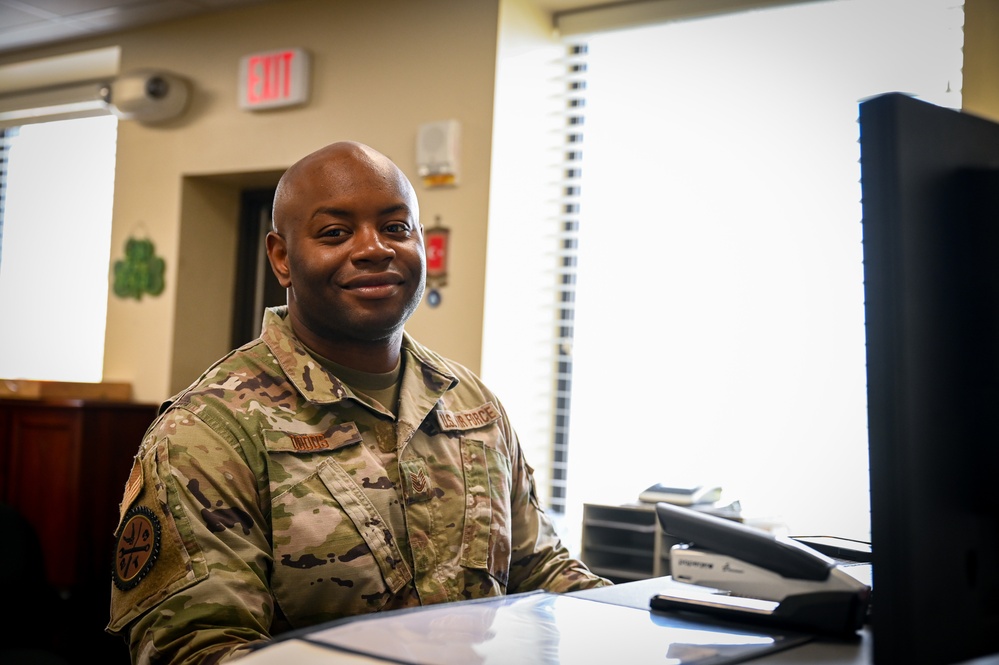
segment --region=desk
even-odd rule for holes
[[[330,627],[344,626],[343,622],[333,622],[305,631],[301,631],[250,654],[238,661],[243,665],[362,665],[371,665],[402,661],[389,660],[343,651],[312,643],[330,631]],[[794,646],[784,650],[751,657],[751,662],[772,665],[800,665],[820,663],[827,665],[867,665],[870,661],[870,639],[865,629],[856,641],[842,642],[814,639],[801,644],[801,637],[793,642]],[[588,599],[606,605],[647,613],[649,598],[666,585],[679,584],[667,578],[654,578],[614,586],[565,594],[578,599]],[[346,624],[367,635],[383,636],[386,644],[399,639],[398,622],[401,612],[412,612],[411,609],[359,617]],[[631,658],[626,648],[614,644],[613,629],[600,639],[615,648],[617,659],[628,665],[637,665],[643,661]],[[467,614],[470,618],[474,613],[472,605],[480,601],[468,601],[448,605],[450,614],[459,620]],[[653,662],[665,663],[670,661],[662,654]],[[542,660],[536,662],[556,663],[570,660]],[[572,660],[573,665],[577,663],[588,665],[589,660]],[[636,614],[644,620],[648,618],[648,614]],[[488,626],[489,631],[497,631],[497,626]]]

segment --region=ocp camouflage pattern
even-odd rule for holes
[[[430,351],[406,334],[398,418],[338,380],[294,337],[284,306],[266,311],[262,336],[225,356],[184,391],[165,403],[140,446],[121,508],[109,630],[128,639],[134,663],[215,663],[239,657],[246,647],[289,630],[362,613],[542,589],[563,592],[610,584],[570,556],[538,502],[532,473],[501,403],[471,371]],[[145,566],[130,568],[131,536],[122,529],[126,522],[155,525],[155,547],[142,550]]]

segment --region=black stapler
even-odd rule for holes
[[[674,585],[651,598],[650,605],[653,610],[698,612],[723,619],[761,624],[836,637],[854,637],[866,620],[872,588],[847,573],[835,560],[793,539],[774,535],[757,528],[688,508],[657,502],[657,517],[664,531],[681,542],[670,550],[670,569],[672,580],[686,584]]]

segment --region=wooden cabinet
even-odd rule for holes
[[[38,532],[45,553],[50,582],[63,591],[97,578],[110,581],[113,532],[118,520],[118,507],[133,459],[146,429],[155,417],[157,406],[129,403],[67,401],[0,400],[0,497],[24,514]]]
[[[109,614],[113,537],[119,514],[118,508],[135,454],[146,430],[156,416],[156,405],[104,401],[0,399],[0,499],[22,513],[37,531],[42,546],[49,583],[55,587],[68,606],[59,610],[71,618],[59,627],[55,639],[64,641],[73,649],[83,649],[104,663],[127,662],[127,652],[120,641],[103,633]]]

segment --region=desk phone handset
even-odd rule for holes
[[[664,503],[656,503],[657,517],[664,531],[681,542],[670,549],[671,579],[691,585],[676,585],[652,597],[650,605],[653,610],[698,612],[725,619],[777,626],[801,631],[851,637],[864,625],[872,589],[850,575],[836,561],[793,539],[776,536],[760,529],[692,509]]]

